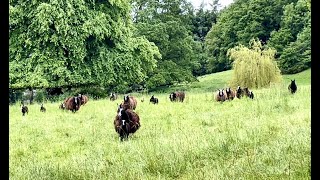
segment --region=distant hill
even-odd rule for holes
[[[215,90],[227,87],[232,77],[233,70],[228,70],[222,72],[214,73],[201,76],[198,77],[198,82],[195,82],[187,84],[179,84],[174,86],[168,87],[163,87],[156,90],[155,92],[169,92],[177,90],[183,90],[191,92],[202,92],[215,91]],[[290,83],[290,79],[295,79],[297,84],[300,85],[307,85],[311,84],[311,69],[309,69],[296,74],[284,75],[283,76],[283,82],[284,84],[288,84]]]

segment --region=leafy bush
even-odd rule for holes
[[[234,72],[233,73],[233,77],[231,81],[231,86],[235,87],[239,85],[240,86],[245,86],[251,88],[258,88],[268,86],[272,83],[276,83],[281,81],[282,77],[280,73],[280,69],[278,67],[274,58],[275,50],[271,49],[264,48],[259,40],[252,39],[250,42],[250,49],[240,44],[240,45],[228,50],[227,54],[230,59],[234,60],[233,65]]]

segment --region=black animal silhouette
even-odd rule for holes
[[[158,104],[159,101],[157,97],[156,99],[153,94],[151,98],[150,97],[150,102],[154,104]]]
[[[21,103],[21,111],[23,116],[25,116],[25,113],[29,114],[28,113],[28,107],[23,104],[25,103]]]
[[[42,105],[44,104],[41,104],[40,111],[42,112],[46,112],[46,108]]]
[[[288,87],[288,89],[293,95],[297,90],[297,86],[295,82],[295,78],[294,80],[291,80],[291,82]]]

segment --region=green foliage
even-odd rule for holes
[[[283,15],[282,7],[292,2],[296,2],[298,0],[287,0],[283,1],[278,0],[274,1],[256,0],[238,0],[235,1],[220,13],[217,19],[217,23],[212,26],[206,37],[206,49],[209,57],[208,72],[216,72],[224,70],[231,69],[231,62],[227,57],[227,50],[237,45],[249,43],[250,39],[257,37],[265,44],[270,37],[270,33],[274,30],[279,30],[282,13]]]
[[[227,54],[233,61],[233,69],[234,71],[233,78],[231,81],[231,86],[235,87],[237,86],[253,88],[259,88],[268,86],[274,83],[279,83],[282,79],[279,68],[277,66],[276,62],[274,58],[275,50],[271,49],[264,49],[260,41],[258,40],[252,39],[250,43],[250,47],[248,48],[242,45],[237,46],[229,50]]]
[[[130,4],[126,1],[85,1],[81,0],[44,2],[37,0],[30,2],[10,0],[9,9],[9,88],[42,87],[55,87],[89,85],[109,86],[134,82],[142,82],[147,76],[156,66],[156,60],[161,57],[157,47],[144,38],[133,35],[133,28],[130,13]]]
[[[302,30],[302,32],[297,35],[297,39],[295,42],[291,42],[284,50],[280,58],[279,63],[281,68],[281,72],[285,74],[291,74],[300,72],[307,69],[311,67],[311,26],[309,25]]]
[[[180,0],[176,1],[172,0],[162,2],[139,0],[132,1],[135,26],[136,28],[135,33],[139,36],[143,36],[158,47],[161,54],[162,59],[158,61],[155,71],[148,73],[148,78],[141,84],[145,84],[149,90],[158,86],[169,85],[179,82],[190,82],[195,80],[192,72],[200,68],[201,64],[199,62],[198,56],[195,50],[199,50],[199,46],[193,39],[191,35],[192,13],[192,7],[190,3],[184,0]]]
[[[304,0],[299,0],[295,3],[292,3],[284,7],[284,14],[281,21],[281,27],[278,31],[274,31],[271,33],[271,37],[268,43],[268,46],[273,47],[278,51],[276,55],[278,63],[282,73],[287,74],[300,72],[310,67],[311,67],[311,8],[311,2]]]
[[[34,102],[35,101],[39,103],[42,103],[46,101],[48,99],[46,98],[47,92],[43,89],[39,90],[38,91],[37,89],[36,94],[34,98]]]
[[[216,23],[218,12],[217,7],[218,9],[218,0],[216,0],[212,2],[214,4],[210,4],[212,9],[205,9],[204,5],[204,1],[200,6],[199,9],[196,10],[194,15],[192,19],[192,32],[194,36],[194,38],[197,43],[193,49],[194,49],[194,59],[198,59],[198,66],[196,66],[193,70],[193,75],[197,76],[206,74],[207,73],[208,61],[208,56],[206,52],[205,51],[205,38],[207,34],[212,26],[212,24]]]

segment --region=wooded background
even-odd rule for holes
[[[236,0],[224,9],[219,10],[219,0],[213,0],[210,8],[206,8],[203,4],[196,10],[188,0],[133,0],[129,1],[117,0],[51,0],[47,1],[39,0],[24,1],[20,0],[9,0],[9,90],[25,89],[91,87],[101,88],[108,92],[128,92],[141,89],[151,90],[159,87],[195,81],[197,76],[228,70],[232,68],[233,60],[227,56],[227,50],[240,45],[248,46],[253,38],[258,39],[265,48],[272,48],[276,50],[275,57],[278,66],[282,74],[291,74],[300,72],[311,67],[311,0]]]

